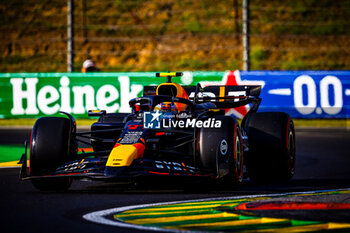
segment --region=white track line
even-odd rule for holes
[[[350,189],[342,189],[320,190],[314,191],[296,192],[273,194],[250,195],[242,196],[225,197],[211,198],[192,200],[180,201],[167,202],[148,204],[135,205],[108,209],[94,212],[83,215],[84,219],[95,223],[107,225],[119,227],[123,227],[141,230],[147,230],[167,232],[181,233],[185,233],[206,232],[204,231],[189,231],[172,229],[168,229],[156,227],[151,227],[120,222],[116,220],[112,220],[106,217],[106,216],[118,213],[129,210],[140,208],[144,208],[161,205],[166,205],[193,202],[213,201],[220,200],[231,200],[247,198],[268,197],[286,196],[291,195],[305,194],[309,194],[338,191],[345,191],[350,190]]]

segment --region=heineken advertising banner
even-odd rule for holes
[[[41,116],[56,114],[60,111],[67,112],[78,118],[87,118],[87,110],[94,109],[103,109],[109,112],[130,112],[129,100],[142,95],[143,85],[157,85],[165,81],[164,78],[157,78],[153,72],[104,73],[0,73],[0,118],[35,118]],[[183,77],[174,77],[173,81],[183,85],[196,85],[199,81],[203,86],[210,85],[262,85],[260,111],[285,111],[295,118],[348,118],[350,114],[350,71],[300,71],[296,72],[284,71],[252,71],[246,72],[240,71],[212,72],[184,72]],[[240,118],[249,110],[249,106],[228,110],[227,114],[234,114]]]

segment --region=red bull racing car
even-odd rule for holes
[[[144,86],[144,96],[129,100],[132,113],[108,113],[102,110],[89,111],[89,116],[98,116],[98,121],[91,125],[91,130],[86,132],[77,132],[75,119],[67,112],[61,117],[43,117],[38,119],[33,128],[29,151],[30,165],[27,169],[27,147],[21,159],[22,165],[20,177],[23,180],[30,180],[38,190],[64,190],[69,188],[73,179],[116,180],[131,180],[147,176],[178,177],[206,177],[233,186],[241,183],[244,175],[255,181],[287,181],[293,177],[296,153],[294,124],[289,115],[281,112],[257,112],[260,102],[261,86],[200,86],[182,86],[172,81],[172,77],[181,76],[181,71],[172,73],[156,73],[157,77],[167,77],[167,81],[157,86]],[[249,105],[250,110],[240,122],[233,116],[224,114],[226,109],[239,107]]]

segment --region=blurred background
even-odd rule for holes
[[[146,71],[169,70],[213,70],[242,69],[242,0],[184,0],[180,1],[170,0],[74,0],[74,71],[80,71],[84,60],[91,58],[102,71]],[[250,54],[251,70],[350,70],[350,0],[307,0],[299,1],[291,0],[279,1],[249,0],[250,14],[249,20],[250,30]],[[63,72],[67,70],[67,0],[11,0],[9,1],[0,1],[0,72]]]

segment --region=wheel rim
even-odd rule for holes
[[[238,182],[241,182],[242,180],[242,165],[243,161],[242,150],[242,146],[240,138],[239,130],[236,130],[235,141],[234,158],[236,174],[237,177],[236,178]]]
[[[242,162],[241,159],[241,146],[238,134],[236,137],[235,149],[236,159],[235,158],[236,162],[237,169],[239,172],[240,174],[241,162]]]
[[[289,130],[288,139],[288,154],[290,163],[290,167],[291,171],[293,171],[295,166],[295,140],[294,136],[293,131],[292,129]]]

